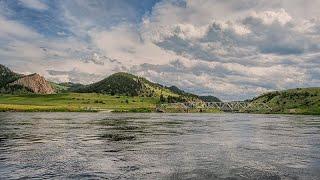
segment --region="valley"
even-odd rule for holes
[[[211,106],[206,106],[206,102],[221,102],[220,99],[214,96],[201,96],[183,91],[174,85],[169,87],[146,80],[148,79],[123,72],[115,73],[100,81],[86,85],[73,83],[69,82],[65,83],[57,83],[48,81],[43,77],[38,74],[24,75],[16,73],[4,66],[0,64],[0,111],[37,112],[98,112],[102,111],[113,112],[156,112],[179,113],[196,113],[200,112],[207,113],[222,113],[223,109]],[[271,108],[262,108],[240,109],[236,112],[267,114],[307,114],[320,115],[320,88],[315,87],[313,88],[302,88],[271,92],[266,93],[252,99],[244,101],[253,104],[263,104]],[[158,108],[165,106],[165,109]]]

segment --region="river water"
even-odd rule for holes
[[[38,178],[63,179],[242,179],[320,179],[320,116],[259,115],[245,114],[123,114],[101,113],[0,113],[0,179]]]

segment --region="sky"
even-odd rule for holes
[[[241,100],[248,99],[263,93],[271,91],[302,87],[320,87],[320,0],[134,0],[0,0],[0,63],[7,66],[17,72],[27,74],[36,72],[54,82],[71,82],[87,84],[100,80],[116,72],[127,72],[144,77],[152,81],[168,86],[174,85],[186,91],[202,95],[214,95],[224,100]]]

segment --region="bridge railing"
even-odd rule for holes
[[[174,103],[162,104],[158,107],[161,108],[163,108],[177,106],[180,108],[188,109],[192,109],[201,108],[199,109],[205,108],[203,109],[210,108],[215,108],[224,111],[244,111],[265,110],[272,110],[272,108],[265,103],[261,103],[242,101],[233,101],[231,102],[215,102],[197,103],[189,103],[191,102],[185,103]]]
[[[220,109],[218,110],[231,111],[242,111],[259,110],[265,109],[268,110],[272,110],[272,108],[265,103],[250,102],[244,101],[234,101],[232,102],[210,102],[206,103],[207,107],[214,107]]]

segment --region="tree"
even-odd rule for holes
[[[160,96],[160,102],[166,102],[166,99],[163,95],[162,93]]]

